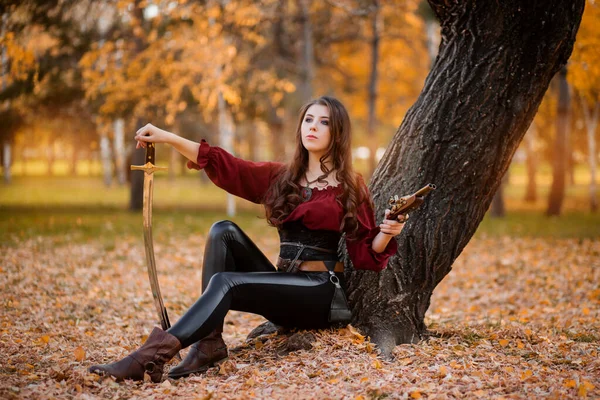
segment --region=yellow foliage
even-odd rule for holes
[[[573,51],[568,66],[568,79],[578,92],[582,93],[587,100],[592,103],[600,100],[600,50],[600,9],[600,5],[597,1],[587,0],[581,23],[578,31],[576,40]]]
[[[0,38],[0,48],[4,48],[9,61],[10,68],[9,68],[7,76],[7,83],[9,84],[17,80],[22,80],[26,79],[28,74],[32,69],[37,68],[37,63],[34,56],[33,51],[27,48],[17,41],[13,32],[7,32],[3,38]]]

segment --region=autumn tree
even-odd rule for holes
[[[597,182],[597,163],[598,155],[597,144],[598,126],[600,119],[600,54],[598,50],[600,46],[600,4],[588,0],[586,10],[583,16],[577,42],[574,48],[573,55],[569,63],[569,70],[568,79],[574,87],[576,101],[581,111],[584,126],[587,145],[587,155],[590,172],[589,192],[590,200],[590,208],[592,212],[598,210]]]
[[[430,181],[439,187],[412,216],[398,240],[399,252],[390,262],[387,269],[378,274],[355,270],[348,275],[348,295],[354,307],[353,323],[363,329],[387,356],[396,344],[419,341],[426,333],[424,319],[434,289],[450,271],[455,260],[469,241],[483,218],[517,147],[534,116],[551,79],[567,61],[570,56],[584,6],[584,0],[535,2],[511,0],[500,2],[452,1],[428,0],[440,23],[442,38],[438,54],[419,97],[406,115],[376,170],[370,185],[371,192],[375,194],[377,219],[381,219],[390,195],[410,193]]]
[[[319,67],[316,86],[335,93],[342,98],[348,107],[354,122],[354,146],[367,146],[370,150],[364,175],[369,179],[376,165],[376,150],[389,139],[383,134],[386,127],[397,126],[411,103],[417,96],[430,65],[428,50],[427,22],[421,14],[418,0],[399,3],[369,0],[338,1],[330,0],[331,6],[327,13],[318,13],[317,17],[325,18],[314,24],[323,31],[319,36],[319,49],[315,60]]]
[[[45,115],[63,117],[69,119],[81,119],[90,118],[83,101],[83,91],[81,85],[81,76],[77,67],[77,61],[89,48],[95,33],[91,21],[94,17],[92,1],[65,0],[59,1],[24,0],[22,1],[5,1],[0,6],[0,14],[2,18],[2,27],[0,37],[0,47],[2,51],[2,84],[0,88],[0,99],[3,109],[11,118],[11,130],[5,129],[2,134],[5,146],[28,120],[38,120]],[[65,138],[69,129],[61,129],[54,132],[55,137]],[[91,139],[90,131],[84,129],[79,135]],[[14,121],[22,121],[15,125]]]

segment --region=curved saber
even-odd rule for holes
[[[153,180],[155,171],[160,170],[167,170],[167,168],[155,166],[155,143],[147,143],[146,150],[146,164],[142,166],[131,166],[131,170],[139,170],[144,171],[143,211],[144,239],[148,273],[151,288],[155,306],[159,317],[162,329],[166,331],[171,326],[160,290],[157,273],[153,246],[152,227]]]

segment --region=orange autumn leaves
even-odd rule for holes
[[[448,276],[435,291],[426,319],[432,335],[426,342],[395,347],[392,360],[379,359],[376,347],[354,327],[315,333],[311,349],[287,353],[283,349],[288,337],[275,335],[245,344],[245,336],[263,320],[255,315],[231,312],[225,324],[225,339],[231,350],[229,360],[205,375],[156,385],[151,383],[118,383],[87,374],[87,367],[94,363],[112,361],[125,355],[142,343],[156,319],[146,276],[142,244],[139,238],[121,237],[108,249],[96,242],[52,247],[51,241],[32,239],[12,248],[3,247],[0,255],[3,314],[0,318],[0,350],[3,361],[0,379],[0,394],[22,397],[59,397],[82,396],[101,397],[162,396],[230,398],[349,398],[353,399],[390,398],[596,398],[600,392],[598,351],[600,294],[598,289],[600,244],[592,240],[492,239],[479,237],[471,241]],[[174,234],[155,246],[162,292],[174,321],[199,296],[204,235],[185,237]],[[277,243],[254,231],[248,232],[271,259],[277,256]]]

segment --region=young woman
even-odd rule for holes
[[[164,365],[182,348],[192,346],[186,358],[169,372],[169,377],[177,378],[204,371],[227,357],[227,349],[221,336],[224,319],[229,309],[256,313],[279,325],[300,328],[325,328],[330,326],[330,309],[336,288],[330,279],[329,270],[333,270],[344,288],[343,264],[338,259],[338,244],[344,232],[347,250],[355,268],[379,271],[385,268],[389,257],[396,253],[397,243],[392,238],[401,232],[404,221],[385,220],[376,226],[370,195],[361,177],[353,172],[351,161],[351,128],[348,113],[339,101],[330,97],[321,97],[302,107],[296,133],[296,152],[290,164],[245,161],[234,157],[223,149],[211,146],[205,141],[195,143],[149,124],[138,130],[135,137],[139,147],[145,147],[147,142],[168,143],[189,159],[188,168],[203,169],[214,183],[228,192],[256,203],[264,204],[268,223],[277,228],[280,236],[280,252],[276,268],[237,225],[229,221],[216,222],[211,228],[205,249],[203,272],[203,293],[193,306],[166,332],[156,327],[141,348],[121,360],[110,364],[90,366],[90,372],[125,379],[142,380],[147,372],[155,383],[161,381]]]

